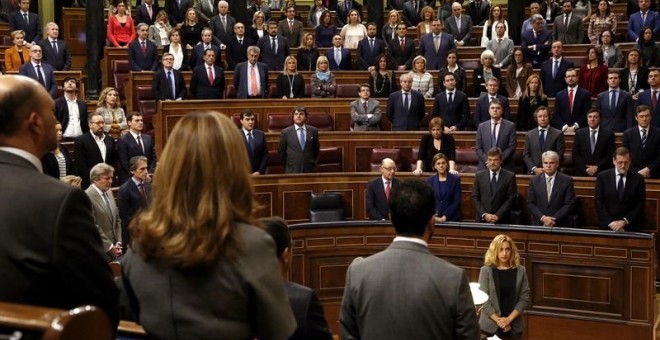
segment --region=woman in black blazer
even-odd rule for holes
[[[494,78],[499,79],[501,84],[501,75],[500,69],[493,66],[495,62],[495,57],[493,52],[489,50],[485,50],[481,55],[480,61],[482,66],[474,69],[473,73],[472,96],[479,97],[481,92],[487,92],[486,87],[486,83],[489,79]],[[506,87],[502,84],[499,89],[499,93],[507,97],[506,91],[501,91]]]
[[[63,133],[61,124],[57,123],[55,126],[57,138],[57,147],[43,156],[41,160],[44,173],[58,179],[72,174],[73,166],[67,148],[61,144]]]
[[[445,65],[439,70],[439,76],[438,93],[446,90],[442,80],[445,73],[450,73],[454,74],[456,82],[456,89],[464,93],[467,93],[466,90],[467,83],[466,78],[466,73],[465,69],[458,64],[458,55],[456,50],[450,50],[447,55],[447,59]]]
[[[648,69],[641,64],[641,52],[636,48],[632,48],[628,53],[626,59],[626,67],[621,72],[621,79],[620,88],[632,94],[634,100],[636,100],[638,92],[643,89],[649,89],[648,78]]]
[[[174,29],[170,31],[169,36],[170,44],[163,46],[163,52],[173,54],[175,58],[174,69],[181,71],[185,71],[189,70],[189,62],[188,51],[184,44],[182,43],[181,38],[181,33],[178,28],[174,28]]]

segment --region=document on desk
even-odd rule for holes
[[[501,340],[501,338],[500,338],[496,335],[491,336],[493,337],[488,337],[485,339],[490,340]]]

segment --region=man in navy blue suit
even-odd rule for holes
[[[162,58],[163,68],[154,73],[152,83],[153,94],[156,100],[182,100],[186,98],[187,91],[183,76],[181,72],[173,68],[174,60],[174,56],[167,52],[164,53]]]
[[[215,51],[216,59],[216,65],[220,66],[220,58],[219,58],[221,51],[218,45],[212,44],[213,36],[212,30],[208,28],[203,28],[201,35],[201,43],[197,44],[193,48],[190,64],[191,69],[194,69],[196,66],[204,64],[204,50],[211,49]]]
[[[9,32],[12,32],[16,30],[23,30],[25,33],[24,41],[28,44],[37,44],[41,39],[42,30],[41,30],[39,17],[36,13],[29,12],[30,6],[30,0],[20,0],[19,5],[19,10],[13,12],[9,14]]]
[[[234,70],[236,66],[239,63],[247,61],[247,48],[257,43],[245,34],[246,31],[245,26],[242,22],[237,22],[234,26],[234,35],[226,46],[225,53],[227,64],[227,70]],[[220,59],[220,55],[216,55],[216,59]]]
[[[371,220],[389,220],[389,208],[388,201],[391,190],[401,183],[394,176],[396,172],[396,164],[391,158],[386,158],[382,160],[380,169],[381,175],[377,178],[370,180],[367,185],[367,201],[366,206],[368,218]]]
[[[54,76],[54,69],[48,64],[42,62],[42,50],[40,46],[34,43],[30,49],[30,62],[20,66],[19,71],[19,75],[27,76],[36,80],[45,87],[49,94],[54,98],[57,92],[57,85]]]
[[[373,22],[369,22],[367,25],[367,37],[359,42],[357,49],[358,67],[362,70],[367,70],[375,64],[375,60],[377,56],[385,52],[386,44],[383,40],[376,37],[377,33],[377,25]]]
[[[148,39],[148,32],[149,26],[144,23],[139,23],[137,27],[138,38],[129,44],[128,51],[128,60],[132,71],[156,71],[158,67],[158,59],[157,46],[152,41]]]
[[[550,97],[554,97],[560,90],[566,88],[566,82],[564,78],[566,70],[575,66],[572,62],[567,60],[562,57],[563,49],[563,44],[559,41],[554,41],[551,48],[552,54],[552,58],[546,61],[541,64],[540,78],[545,94]]]
[[[534,14],[532,17],[532,29],[522,33],[521,38],[521,48],[523,51],[527,60],[531,62],[534,68],[540,68],[543,62],[548,59],[548,52],[550,49],[552,38],[551,32],[543,27],[544,19],[540,14]]]
[[[412,83],[412,76],[408,74],[402,74],[400,80],[401,90],[389,95],[387,107],[387,116],[391,123],[393,131],[410,131],[417,130],[425,115],[424,98],[422,94],[417,91],[411,91]]]
[[[419,46],[419,54],[425,57],[427,61],[427,70],[440,70],[446,62],[448,51],[455,49],[454,37],[451,34],[442,32],[443,26],[442,21],[438,19],[434,19],[432,23],[432,34],[427,34],[422,37]]]
[[[350,11],[353,9],[357,10],[358,14],[362,17],[362,5],[357,2],[358,1],[352,0],[346,0],[340,3],[337,3],[336,8],[332,8],[328,7],[329,10],[336,10],[336,16],[337,26],[340,27],[344,26],[347,22],[347,17]]]
[[[215,52],[211,49],[204,51],[204,59],[205,63],[196,67],[193,71],[190,83],[190,90],[193,96],[197,99],[221,99],[224,97],[225,85],[224,70],[215,64],[216,57]]]
[[[71,66],[71,57],[68,46],[64,40],[58,39],[59,33],[59,28],[57,24],[53,22],[49,22],[46,27],[47,38],[40,41],[39,44],[42,48],[43,61],[49,64],[57,71],[69,70]]]
[[[445,132],[461,130],[464,130],[469,121],[470,116],[468,99],[466,94],[456,89],[456,82],[454,73],[447,72],[442,75],[445,90],[437,95],[434,100],[433,112],[433,116],[438,116],[442,118],[445,126]]]
[[[137,5],[136,10],[136,23],[145,23],[151,26],[154,24],[156,16],[160,9],[158,3],[153,0],[144,0],[142,4]]]
[[[503,109],[501,102],[495,98],[489,105],[489,109],[490,119],[479,124],[477,129],[475,145],[475,151],[479,159],[478,170],[482,170],[486,169],[486,163],[488,159],[488,150],[495,148],[499,148],[502,152],[502,167],[510,171],[515,171],[515,166],[513,158],[516,147],[516,137],[515,124],[508,120],[502,119]]]
[[[494,99],[498,99],[502,105],[503,111],[503,118],[510,121],[512,120],[508,98],[498,93],[500,84],[499,79],[495,78],[490,78],[486,84],[487,93],[481,95],[477,101],[474,117],[474,122],[477,126],[481,123],[490,119],[489,106]]]
[[[234,84],[237,94],[237,99],[256,98],[266,98],[269,92],[268,81],[268,66],[264,63],[258,62],[260,54],[260,48],[255,46],[248,47],[247,57],[248,61],[240,63],[237,65],[234,71]],[[254,79],[258,80],[255,83]]]
[[[255,116],[253,112],[249,110],[243,110],[240,114],[240,121],[242,126],[241,131],[245,142],[249,160],[250,160],[251,172],[253,176],[265,174],[269,157],[267,145],[264,132],[254,128],[255,122]]]
[[[329,62],[330,70],[352,70],[352,62],[350,52],[349,50],[343,47],[343,40],[340,35],[335,35],[333,38],[333,47],[330,48],[325,52]]]
[[[637,125],[625,131],[623,135],[623,146],[630,150],[632,157],[631,169],[637,172],[645,178],[660,178],[660,128],[651,125],[651,117],[650,108],[645,105],[639,105],[636,109],[635,117]]]
[[[272,21],[268,23],[268,34],[261,37],[257,43],[257,47],[259,47],[261,55],[261,61],[267,65],[269,71],[279,71],[283,69],[285,59],[290,53],[290,46],[287,39],[278,34],[277,22]]]
[[[640,36],[644,27],[649,26],[652,28],[655,39],[660,38],[660,15],[656,12],[650,9],[650,0],[639,0],[638,4],[639,6],[639,12],[631,14],[629,13],[628,29],[627,29],[629,41],[636,42]]]
[[[130,235],[128,228],[132,219],[139,210],[147,207],[151,196],[151,186],[147,158],[143,156],[135,156],[129,159],[129,169],[132,176],[121,185],[117,194],[117,204],[121,221],[121,231],[124,250],[130,243]]]
[[[660,70],[654,69],[649,71],[648,78],[648,82],[650,87],[649,90],[644,91],[638,94],[637,106],[644,105],[648,106],[651,110],[652,120],[651,125],[660,128]]]
[[[574,132],[581,127],[587,126],[587,112],[592,108],[590,92],[584,88],[578,87],[577,71],[571,68],[566,71],[565,78],[568,87],[557,93],[556,97],[555,110],[553,114],[553,126],[563,132]]]
[[[410,70],[412,65],[412,61],[416,54],[413,39],[406,38],[407,30],[406,24],[400,23],[397,26],[397,38],[393,39],[389,42],[389,54],[397,70],[401,71],[406,70]]]
[[[148,170],[151,174],[155,171],[157,160],[154,144],[150,135],[143,133],[143,117],[139,112],[129,113],[127,119],[129,128],[129,132],[120,137],[117,143],[117,153],[119,160],[120,167],[119,180],[121,184],[128,180],[131,176],[129,163],[130,159],[136,156],[146,156],[148,164]]]
[[[601,121],[600,125],[604,128],[616,132],[622,132],[633,126],[633,110],[634,110],[632,98],[630,94],[619,87],[620,81],[620,72],[611,68],[608,72],[608,90],[597,95],[596,108],[601,114]]]

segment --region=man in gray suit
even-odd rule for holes
[[[97,305],[109,316],[111,327],[116,328],[119,320],[118,305],[118,293],[109,266],[105,263],[101,249],[100,237],[95,229],[89,200],[82,191],[69,186],[41,173],[42,166],[39,158],[57,147],[54,110],[54,103],[44,88],[36,80],[20,76],[1,76],[0,81],[0,194],[0,268],[2,275],[0,282],[0,301],[64,309],[69,309],[84,305]]]
[[[493,223],[509,223],[509,213],[517,197],[517,187],[515,173],[501,168],[502,160],[502,152],[497,148],[493,148],[488,151],[487,157],[487,165],[488,169],[478,172],[475,176],[472,193],[472,199],[475,209],[475,219],[478,222]]]
[[[112,180],[114,173],[114,167],[104,163],[98,163],[90,171],[90,179],[93,183],[84,191],[87,195],[92,203],[92,213],[103,244],[103,250],[106,254],[108,260],[111,261],[122,255],[122,244],[121,221],[119,213],[113,193],[110,190],[112,186]]]
[[[569,44],[580,44],[584,42],[584,37],[583,18],[572,13],[573,5],[572,6],[573,0],[562,0],[562,8],[563,14],[556,17],[553,26],[553,41],[561,41],[564,45]]]
[[[566,175],[558,171],[559,161],[559,157],[557,153],[553,151],[547,151],[542,154],[543,164],[543,173],[535,176],[530,179],[527,198],[527,206],[531,216],[531,224],[552,227],[571,227],[570,217],[575,214],[576,202],[576,197],[572,177]]]
[[[298,106],[293,109],[292,116],[294,123],[293,125],[282,130],[278,148],[278,152],[281,160],[285,168],[285,173],[306,173],[313,172],[316,166],[320,148],[318,130],[314,127],[306,124],[308,113],[304,106]]]
[[[486,169],[487,151],[496,147],[502,151],[503,160],[502,167],[510,171],[514,171],[514,166],[513,155],[515,151],[516,135],[515,124],[508,120],[502,119],[503,111],[503,107],[501,102],[496,97],[489,105],[489,109],[490,119],[479,124],[476,137],[475,150],[479,159],[478,170],[482,170]]]
[[[451,34],[455,39],[455,46],[463,46],[470,42],[471,35],[473,28],[473,24],[470,16],[462,14],[462,5],[455,1],[452,5],[452,15],[446,19],[446,25],[447,33]]]
[[[402,182],[392,192],[389,202],[391,219],[397,235],[387,249],[367,258],[356,258],[348,268],[340,314],[340,330],[342,339],[480,339],[480,333],[475,310],[465,271],[434,255],[428,249],[428,243],[434,232],[435,199],[432,188],[424,181],[410,179]]]
[[[368,84],[361,84],[358,93],[360,98],[350,103],[351,110],[352,130],[355,131],[380,131],[381,114],[379,101],[370,98],[370,89]]]
[[[565,150],[565,142],[563,134],[560,130],[550,126],[550,117],[548,108],[544,106],[540,106],[534,111],[534,116],[538,126],[530,130],[526,134],[523,155],[523,160],[526,166],[527,170],[530,174],[538,175],[543,172],[541,156],[545,151],[551,150],[556,152],[559,156],[559,162],[560,166]]]

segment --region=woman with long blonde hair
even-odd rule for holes
[[[151,205],[134,218],[129,227],[133,246],[124,257],[123,278],[133,309],[139,311],[140,321],[149,336],[156,338],[229,338],[233,339],[262,338],[284,339],[291,335],[296,327],[277,262],[274,243],[264,231],[255,225],[255,202],[246,147],[244,139],[229,118],[218,112],[191,112],[181,118],[170,134],[154,178]]]
[[[104,133],[109,134],[115,139],[117,139],[128,130],[127,119],[124,111],[120,104],[119,94],[116,88],[112,87],[106,87],[100,93],[95,113],[102,116],[104,120]]]

